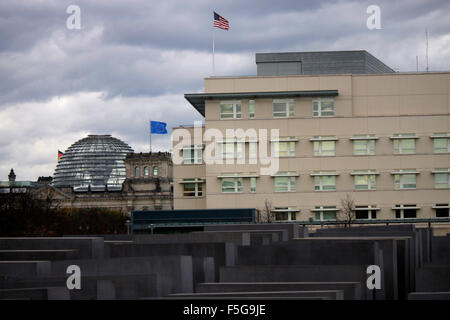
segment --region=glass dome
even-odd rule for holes
[[[127,153],[133,152],[132,148],[122,141],[109,135],[88,135],[88,137],[81,139],[70,146],[63,154],[56,167],[53,182],[54,187],[69,186],[73,187],[75,191],[87,191],[89,186],[92,191],[101,191],[107,189],[121,189],[122,184],[126,177],[126,173],[124,160]]]

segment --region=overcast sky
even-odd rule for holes
[[[183,97],[183,93],[203,92],[203,79],[212,75],[212,10],[216,11],[230,21],[230,31],[216,29],[216,75],[256,75],[254,52],[273,52],[331,50],[367,50],[397,71],[416,71],[416,55],[419,55],[419,71],[425,70],[425,29],[429,34],[429,70],[434,71],[450,70],[450,1],[416,0],[326,1],[222,0],[161,1],[147,0],[0,0],[0,180],[6,180],[10,169],[14,167],[18,180],[36,180],[38,176],[52,176],[57,162],[57,150],[64,151],[74,142],[90,134],[110,134],[126,142],[137,152],[148,152],[148,119],[166,121],[169,127],[192,123],[203,118]],[[369,30],[366,25],[368,5],[377,4],[381,10],[381,30]],[[69,16],[65,9],[73,3],[81,8],[81,29],[67,29],[66,22]],[[153,148],[157,150],[170,150],[170,135],[153,135]]]

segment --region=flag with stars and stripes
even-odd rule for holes
[[[228,30],[229,28],[229,24],[228,20],[227,20],[215,12],[214,13],[214,21],[213,26],[221,29]]]

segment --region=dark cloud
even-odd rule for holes
[[[216,11],[229,20],[231,25],[230,31],[215,29],[216,47],[216,75],[251,75],[256,73],[254,52],[365,49],[395,69],[401,71],[415,71],[417,54],[421,71],[425,69],[425,28],[429,33],[429,70],[450,70],[450,2],[434,0],[365,1],[309,1],[237,0],[223,1],[201,0],[197,1],[99,0],[46,0],[36,1],[12,0],[0,2],[0,178],[6,175],[10,167],[17,167],[18,177],[34,179],[39,175],[49,175],[54,171],[56,149],[66,149],[72,143],[90,133],[110,133],[127,142],[137,151],[145,151],[148,146],[147,124],[150,118],[166,121],[172,126],[191,123],[201,117],[183,98],[183,93],[203,91],[203,79],[211,75],[212,10]],[[375,3],[381,7],[381,30],[368,30],[366,26],[366,7]],[[75,3],[81,7],[81,30],[66,29],[67,7]],[[155,147],[167,149],[171,146],[166,136],[154,137]]]

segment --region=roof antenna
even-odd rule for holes
[[[426,72],[430,71],[429,70],[428,61],[428,32],[426,28]]]
[[[416,72],[418,72],[418,55],[416,55]]]

